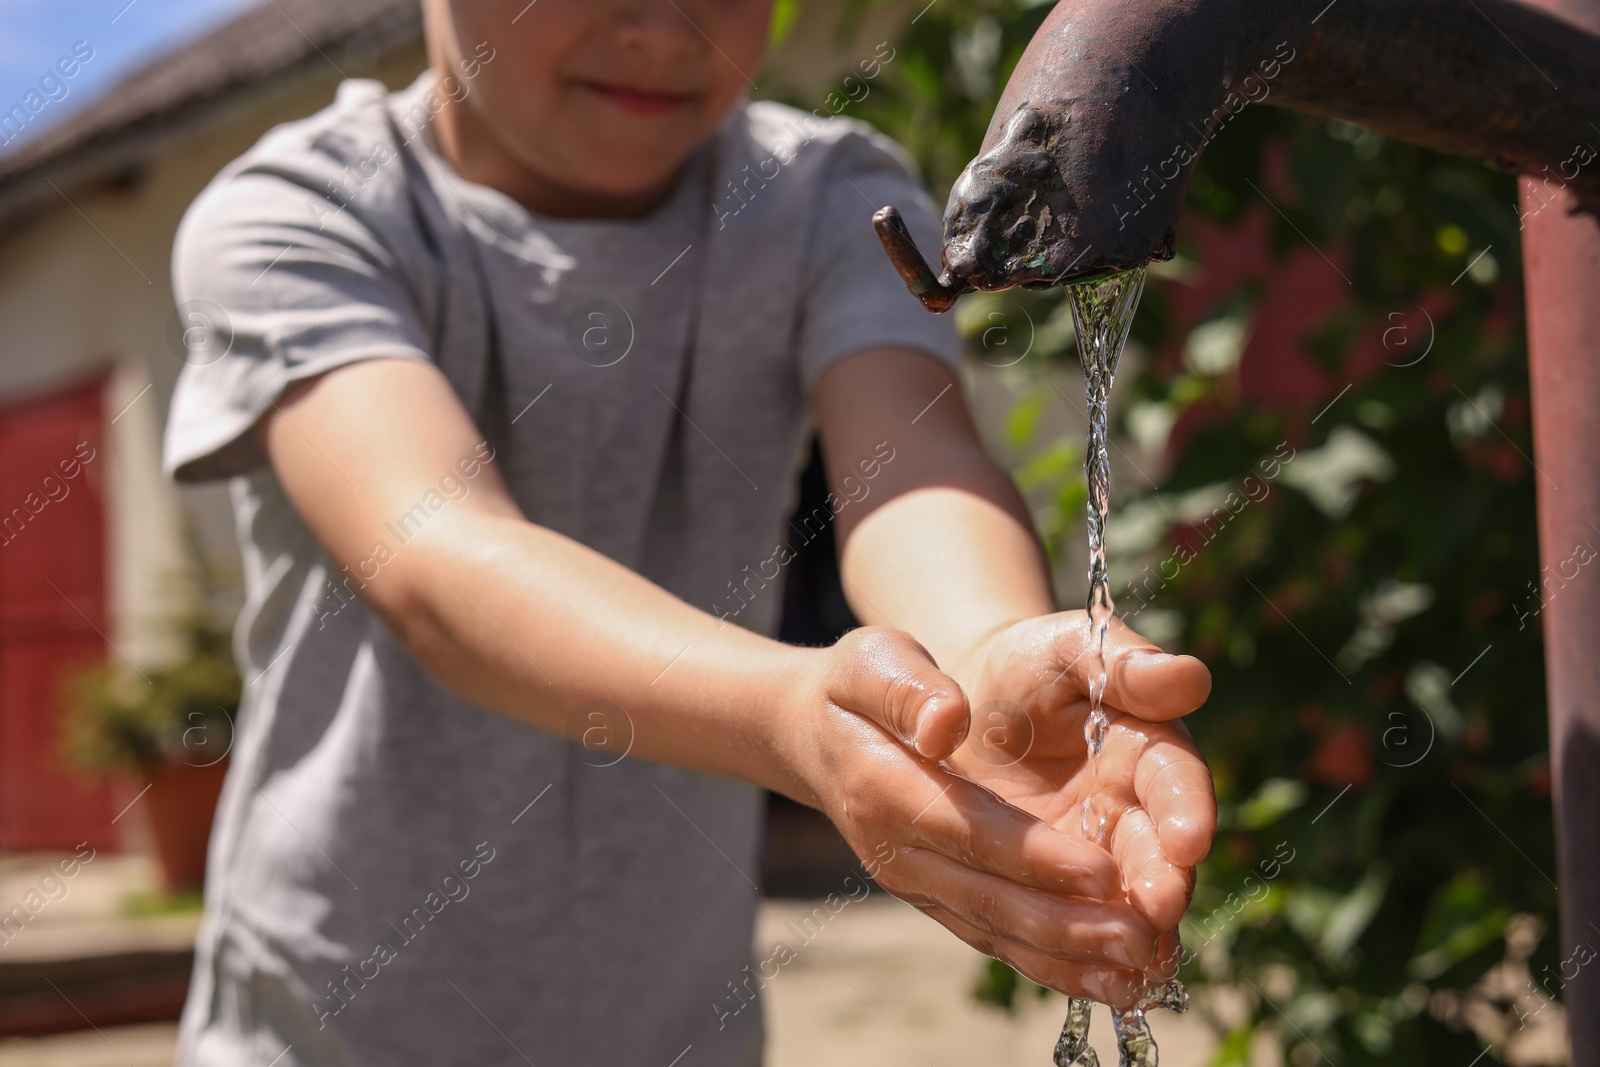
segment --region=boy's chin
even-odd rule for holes
[[[528,169],[539,176],[557,202],[549,208],[533,202],[535,210],[555,210],[559,215],[571,211],[583,214],[630,216],[648,213],[670,196],[686,161],[693,155],[696,145],[646,145],[623,143],[583,145],[584,151],[568,153],[554,160],[546,158]]]

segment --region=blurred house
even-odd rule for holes
[[[225,488],[177,491],[159,472],[161,431],[182,351],[167,269],[173,235],[186,206],[217,171],[274,125],[324,107],[342,76],[373,76],[399,86],[424,65],[416,0],[279,1],[253,10],[138,69],[103,95],[0,157],[0,402],[0,849],[116,846],[112,794],[64,771],[57,750],[60,677],[67,666],[112,655],[142,666],[172,656],[170,624],[207,584],[236,599],[239,575]]]
[[[177,656],[172,621],[200,607],[230,620],[240,595],[239,565],[226,487],[178,488],[162,478],[160,436],[184,346],[168,278],[174,231],[186,207],[216,172],[276,125],[325,107],[345,77],[373,77],[397,88],[410,82],[425,65],[418,0],[270,0],[135,70],[106,93],[0,155],[0,447],[0,849],[117,847],[116,803],[109,790],[68,774],[57,755],[61,676],[68,667],[110,655],[140,666]],[[876,5],[846,42],[834,33],[839,3],[812,3],[764,71],[767,84],[781,92],[819,96],[852,63],[852,42],[892,37],[910,16],[907,4]]]

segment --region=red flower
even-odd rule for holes
[[[1306,776],[1315,783],[1337,786],[1353,785],[1364,786],[1372,780],[1374,773],[1371,735],[1365,727],[1355,722],[1346,721],[1334,724],[1326,731],[1307,763]]]

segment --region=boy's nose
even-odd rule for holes
[[[713,39],[708,31],[714,28],[714,16],[703,10],[707,5],[696,0],[597,0],[595,8],[608,14],[616,43],[627,49],[659,53],[666,52],[693,55]]]

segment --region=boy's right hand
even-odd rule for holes
[[[923,910],[980,951],[1018,965],[1033,979],[1065,992],[1115,1004],[1129,1003],[1144,986],[1140,973],[1155,956],[1157,937],[1148,924],[1126,901],[1117,864],[1107,850],[1057,830],[938,765],[966,739],[969,711],[963,692],[910,636],[881,627],[852,631],[831,649],[807,652],[806,678],[785,702],[783,731],[796,773],[813,795],[805,798],[828,814],[879,886]]]

